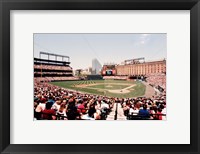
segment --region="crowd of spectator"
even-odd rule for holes
[[[79,77],[69,76],[67,77],[34,77],[34,81],[37,82],[44,82],[59,81],[66,81],[75,80],[79,80]]]
[[[66,89],[55,86],[48,83],[42,82],[35,82],[34,85],[34,119],[37,120],[105,120],[107,115],[109,114],[113,105],[113,99],[111,99],[107,97],[99,96],[88,94],[82,94],[78,92],[66,90]]]
[[[73,69],[69,66],[66,66],[52,65],[38,64],[39,65],[34,64],[34,69],[38,69],[49,70],[64,70],[62,71],[66,70],[64,71],[69,70],[71,71]]]
[[[166,89],[166,74],[162,73],[153,73],[155,74],[150,74],[146,75],[146,81],[151,85],[155,87],[161,86],[159,87],[162,87],[165,91]]]
[[[73,77],[73,72],[71,67],[70,66],[62,65],[63,66],[59,65],[55,65],[39,64],[34,64],[34,77],[35,81],[41,82],[41,81],[45,82],[58,81],[73,80],[77,80],[80,78],[76,77]]]
[[[129,120],[151,119],[152,120],[166,120],[166,94],[161,94],[163,95],[153,96],[151,98],[141,97],[124,99],[121,103],[122,107],[123,107],[124,115],[128,117],[126,118]]]
[[[34,75],[72,75],[72,73],[70,72],[43,72],[39,71],[41,72],[34,72]]]
[[[105,76],[102,78],[106,80],[107,78],[107,80],[111,79],[116,80],[127,80],[128,78],[128,76]]]

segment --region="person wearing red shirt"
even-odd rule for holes
[[[54,109],[51,109],[52,106],[51,103],[46,103],[46,107],[45,108],[42,112],[42,119],[45,120],[56,120],[56,113]]]
[[[162,109],[160,108],[158,108],[157,114],[157,118],[158,120],[162,120]]]

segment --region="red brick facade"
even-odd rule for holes
[[[135,75],[144,75],[158,73],[166,73],[166,60],[160,60],[162,61],[157,61],[147,62],[135,64],[119,65],[116,66],[116,71],[117,75],[126,75],[130,76]]]

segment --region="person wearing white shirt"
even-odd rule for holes
[[[55,109],[53,110],[58,111],[60,108],[61,101],[57,101],[53,104],[52,109]]]

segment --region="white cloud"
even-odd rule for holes
[[[142,37],[146,37],[150,35],[151,34],[141,34]]]
[[[139,41],[140,39],[139,43],[141,44],[144,44],[148,42],[149,40],[149,38],[150,34],[141,34]]]

